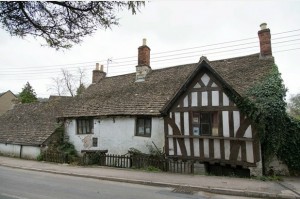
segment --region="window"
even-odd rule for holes
[[[93,119],[77,119],[77,134],[92,134],[94,130],[93,127],[94,129]]]
[[[98,145],[98,138],[92,138],[93,146],[93,147],[97,147]]]
[[[193,112],[192,127],[193,125],[193,135],[209,135],[218,136],[218,112]]]
[[[137,118],[136,123],[136,135],[139,136],[144,136],[151,137],[151,118]]]

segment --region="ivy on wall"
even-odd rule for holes
[[[287,117],[286,123],[287,129],[287,138],[285,142],[280,148],[280,149],[277,153],[280,159],[284,161],[293,171],[300,171],[300,121],[295,119],[291,117]]]
[[[258,132],[262,148],[264,161],[268,162],[275,154],[291,168],[295,170],[300,170],[300,121],[297,121],[288,116],[286,112],[286,102],[284,101],[287,91],[283,83],[283,81],[276,65],[274,65],[269,74],[264,80],[247,91],[246,95],[242,98],[235,95],[227,89],[224,90],[230,98],[234,101],[243,113],[253,121]]]

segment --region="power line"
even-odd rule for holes
[[[278,37],[271,40],[275,40],[287,38],[300,36],[300,34],[295,34],[297,35],[293,35],[282,37]]]
[[[252,44],[258,42],[249,42],[247,43],[237,44],[228,46],[218,47],[214,48],[204,49],[200,52],[199,51],[180,53],[174,54],[161,56],[153,57],[151,58],[152,62],[157,59],[159,58],[168,57],[178,56],[186,54],[198,53],[197,56],[199,53],[204,54],[212,54],[212,53],[207,53],[207,51],[222,49],[235,47],[238,46],[242,46]],[[53,69],[49,69],[31,70],[26,70],[26,72],[20,71],[20,73],[25,74],[30,74],[41,73],[37,71],[40,71],[44,72],[48,71],[52,71],[47,73],[57,73],[53,71],[56,70],[62,70],[54,68],[56,69],[51,68]],[[120,67],[124,67],[124,63],[132,63],[136,61],[136,60],[129,61],[117,62],[115,63],[111,62],[111,58],[109,60],[111,64],[112,63],[111,67],[115,68]],[[81,67],[87,68],[91,69],[92,68],[91,64],[90,66],[84,65],[80,65],[78,66],[69,68],[70,71],[75,71],[75,67],[77,69]],[[273,45],[280,44],[278,43],[283,43],[292,42],[300,40],[300,37],[299,39],[295,39],[277,42],[273,42]],[[2,72],[12,72],[17,75],[18,71],[12,71],[2,70]],[[215,53],[220,53],[218,52],[213,52],[213,55]],[[289,38],[287,37],[280,37],[283,38]],[[296,35],[299,36],[300,36],[300,35]]]
[[[272,33],[272,35],[276,35],[283,34],[287,33],[300,31],[300,29],[294,29],[296,30],[292,30],[278,33]]]
[[[273,52],[274,53],[284,52],[288,51],[299,50],[300,48],[292,48],[294,49],[289,49],[277,51]]]
[[[168,60],[176,60],[186,58],[197,57],[195,56],[199,57],[199,52],[190,52],[188,53],[183,53],[174,55],[157,57],[153,60],[150,61],[153,62],[160,62]],[[260,46],[256,45],[254,46],[247,46],[247,47],[231,49],[218,51],[210,52],[205,52],[208,51],[212,50],[214,49],[203,50],[205,51],[201,52],[202,56],[203,54],[208,55],[217,54],[235,51],[249,49],[257,48]],[[32,72],[27,72],[21,72],[19,73],[17,72],[5,74],[0,74],[0,76],[7,75],[15,75],[19,74],[26,75],[31,75],[36,74],[43,75],[60,73],[60,71],[53,71],[45,73],[37,72],[36,71]],[[300,40],[300,39],[295,39],[293,40],[287,41],[283,41],[274,43],[274,45],[285,43],[292,41]],[[126,67],[130,65],[122,65],[114,66],[114,65],[110,67],[116,68],[125,67]],[[160,59],[157,60],[157,58],[162,58],[164,57],[172,57],[174,58]],[[184,55],[187,54],[191,54],[187,56],[181,56],[179,55]],[[296,44],[294,42],[293,44],[289,44],[289,46],[294,45]],[[223,48],[213,48],[216,49],[225,49]],[[72,72],[76,70],[70,70]],[[173,56],[177,56],[178,57],[173,57]],[[193,54],[195,55],[190,55]],[[196,53],[198,54],[195,54]]]
[[[224,51],[219,51],[215,52],[207,53],[207,51],[222,49],[233,47],[246,45],[254,43],[258,43],[256,42],[250,42],[246,43],[232,45],[214,48],[207,49],[203,49],[202,52],[189,52],[174,54],[162,56],[154,57],[151,62],[160,62],[177,59],[191,58],[192,57],[199,56],[199,53],[207,55],[223,53],[227,52],[240,50],[254,48],[258,47],[257,45],[255,46],[246,47],[242,48],[231,49]],[[42,75],[53,74],[60,73],[57,71],[53,71],[53,69],[44,69],[40,70],[35,70],[31,73],[30,70],[26,70],[25,72],[21,71],[21,72],[17,71],[12,73],[13,74],[7,73],[9,74],[0,74],[1,75],[18,75],[16,74],[29,75],[37,74]],[[130,65],[125,65],[122,63],[130,63],[133,61],[125,61],[123,62],[117,62],[117,64],[112,63],[112,67],[114,68],[121,67],[126,67]],[[288,40],[284,41],[274,42],[273,45],[295,41],[296,41],[300,40],[300,39],[294,39],[292,40]],[[287,38],[291,37],[300,36],[300,35],[290,35],[292,36],[279,37],[272,40],[279,39]],[[196,55],[184,56],[179,56],[181,55],[198,53]],[[159,59],[157,58],[171,57],[175,57],[173,56],[178,56],[174,58],[164,59]],[[91,68],[91,66],[84,65],[81,65],[81,67],[85,67]],[[282,45],[284,46],[288,46],[295,45],[295,43],[287,45]],[[37,71],[44,71],[42,72],[50,71],[45,74]],[[7,72],[13,72],[11,71],[4,71]],[[68,70],[71,71],[76,71],[74,70]],[[222,42],[225,43],[229,43],[227,42]],[[55,69],[58,70],[62,70],[60,69]],[[288,32],[292,32],[294,31],[290,31]],[[241,40],[237,40],[235,41],[239,41]],[[87,62],[90,63],[92,62]],[[76,66],[79,67],[80,67],[80,66]]]
[[[133,70],[119,70],[114,72],[109,76],[113,76],[121,74],[129,73],[134,72],[134,68]],[[300,48],[291,48],[293,49],[289,49],[273,51],[273,53],[277,53],[289,51],[299,50]],[[22,79],[17,78],[13,78],[13,80],[28,80],[33,77],[31,76],[33,75],[29,76],[27,77],[29,78],[20,78]],[[34,80],[40,79],[47,80],[45,79],[50,80],[51,80],[51,77],[46,77],[48,78],[44,77],[46,78],[35,78]],[[192,57],[196,57],[196,54],[195,56],[191,56],[181,57],[181,59],[189,58]],[[174,59],[166,59],[164,60],[159,60],[162,61],[169,61]],[[229,51],[223,51],[225,53]],[[167,67],[163,67],[161,68],[165,68]],[[158,69],[160,68],[156,68],[154,69]],[[246,47],[245,49],[247,49]],[[238,50],[237,48],[236,50]],[[172,67],[171,65],[170,67]]]
[[[238,42],[243,41],[254,39],[257,39],[257,37],[251,37],[243,39],[229,41],[225,42],[216,43],[212,44],[195,47],[180,49],[169,51],[165,51],[154,53],[152,53],[152,55],[168,53],[182,51],[194,49],[199,48],[207,47],[212,46]],[[35,66],[23,67],[9,68],[12,69],[22,69],[26,68],[27,69],[32,68],[36,69],[37,68],[45,68],[50,67],[52,68],[56,66],[62,67],[61,66],[75,65],[86,64],[90,63],[103,62],[107,60],[108,59],[102,59],[104,60],[100,60],[84,62],[65,64],[48,65],[40,66]],[[300,29],[295,29],[297,30],[294,30],[282,32],[271,34],[274,35],[285,34],[287,33],[300,31]],[[115,60],[119,60],[131,58],[135,58],[137,56],[131,56],[127,57],[123,57],[114,59]],[[274,38],[277,39],[281,39],[279,38]],[[292,36],[296,36],[298,35],[294,35]],[[287,37],[289,37],[288,35]]]

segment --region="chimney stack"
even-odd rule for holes
[[[138,48],[138,66],[143,66],[145,65],[150,67],[150,50],[151,50],[146,44],[146,40],[144,37],[143,41],[143,45]]]
[[[97,83],[102,79],[106,77],[106,74],[103,70],[103,65],[99,66],[99,63],[96,63],[96,68],[97,69],[93,70],[92,83]]]
[[[272,57],[271,39],[270,29],[268,28],[266,23],[262,23],[260,26],[261,30],[259,31],[258,32],[259,39],[260,43],[260,58],[267,58]]]
[[[147,74],[151,71],[150,62],[150,50],[151,50],[146,44],[146,39],[143,39],[143,45],[138,48],[138,64],[136,67],[136,81],[144,81]]]

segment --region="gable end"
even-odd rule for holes
[[[172,107],[177,107],[181,105],[177,103],[184,97],[184,93],[188,90],[204,90],[208,88],[211,90],[217,91],[221,89],[222,90],[227,89],[225,90],[230,90],[233,94],[239,97],[241,96],[221,77],[210,65],[209,62],[205,59],[200,59],[200,61],[197,67],[196,68],[187,79],[186,81],[171,99],[163,108],[160,112],[165,116]],[[192,96],[189,98],[191,99],[194,97]],[[198,77],[201,76],[199,81]]]

